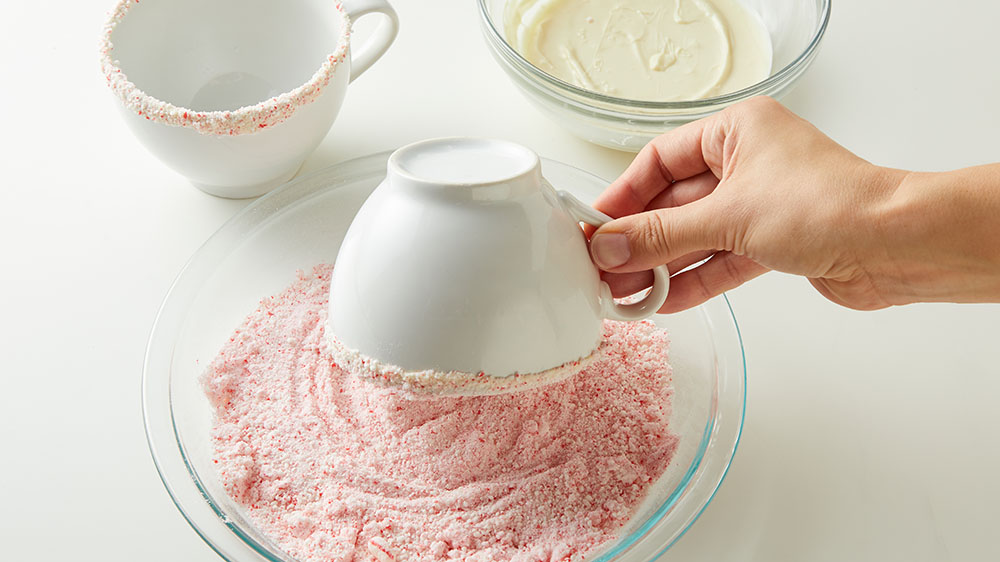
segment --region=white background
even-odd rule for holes
[[[176,511],[158,479],[144,442],[139,392],[144,346],[159,303],[180,267],[207,237],[248,202],[221,200],[202,194],[142,150],[119,120],[98,68],[97,41],[110,0],[5,2],[0,20],[0,264],[0,352],[0,558],[7,560],[217,560]],[[750,372],[745,433],[729,477],[705,514],[664,559],[676,561],[850,561],[1000,560],[1000,407],[1000,305],[918,305],[871,313],[851,312],[824,301],[804,280],[771,273],[730,294],[744,336]],[[978,1],[838,0],[819,59],[785,102],[845,146],[878,164],[922,170],[942,170],[1000,160],[1000,3]],[[517,140],[547,156],[613,179],[631,157],[584,143],[562,131],[529,106],[486,52],[473,0],[395,0],[403,26],[397,45],[352,87],[340,116],[326,140],[305,165],[304,172],[420,139],[443,135],[482,135]]]

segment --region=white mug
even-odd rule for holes
[[[385,0],[286,0],[121,0],[106,24],[102,50],[102,68],[130,129],[153,154],[207,193],[223,197],[238,198],[259,196],[289,179],[324,138],[337,115],[349,84],[385,53],[398,32],[397,14]],[[375,12],[383,17],[370,39],[351,53],[350,34],[353,19]]]
[[[616,303],[591,260],[579,221],[597,226],[612,219],[551,186],[542,176],[539,158],[531,150],[507,141],[467,138],[447,138],[418,142],[395,151],[388,161],[387,176],[360,209],[349,228],[335,262],[327,325],[338,346],[406,371],[481,373],[497,377],[544,372],[589,357],[601,341],[603,319],[635,320],[651,316],[665,301],[670,278],[665,267],[654,268],[654,287],[641,301],[626,305]]]

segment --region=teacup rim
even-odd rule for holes
[[[342,2],[331,2],[336,13],[340,15],[342,24],[337,46],[328,56],[308,81],[289,91],[278,94],[255,104],[228,110],[198,111],[161,100],[145,92],[129,80],[113,55],[114,46],[112,36],[116,28],[124,19],[133,4],[138,4],[140,0],[118,0],[116,6],[110,11],[104,26],[100,43],[101,67],[108,85],[126,109],[147,120],[170,126],[189,128],[206,135],[234,136],[249,134],[278,125],[291,117],[299,108],[316,100],[330,81],[339,65],[347,58],[351,33],[351,20]]]

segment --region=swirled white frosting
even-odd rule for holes
[[[771,67],[771,48],[769,36],[760,19],[737,0],[511,0],[504,15],[507,38],[527,60],[545,72],[585,89],[621,98],[655,101],[683,101],[715,96],[747,87],[767,77]]]

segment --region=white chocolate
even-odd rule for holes
[[[769,75],[772,61],[770,38],[760,19],[737,0],[512,0],[507,7],[505,26],[508,39],[527,60],[545,72],[582,88],[615,97],[651,101],[687,101],[720,95],[753,85]]]

